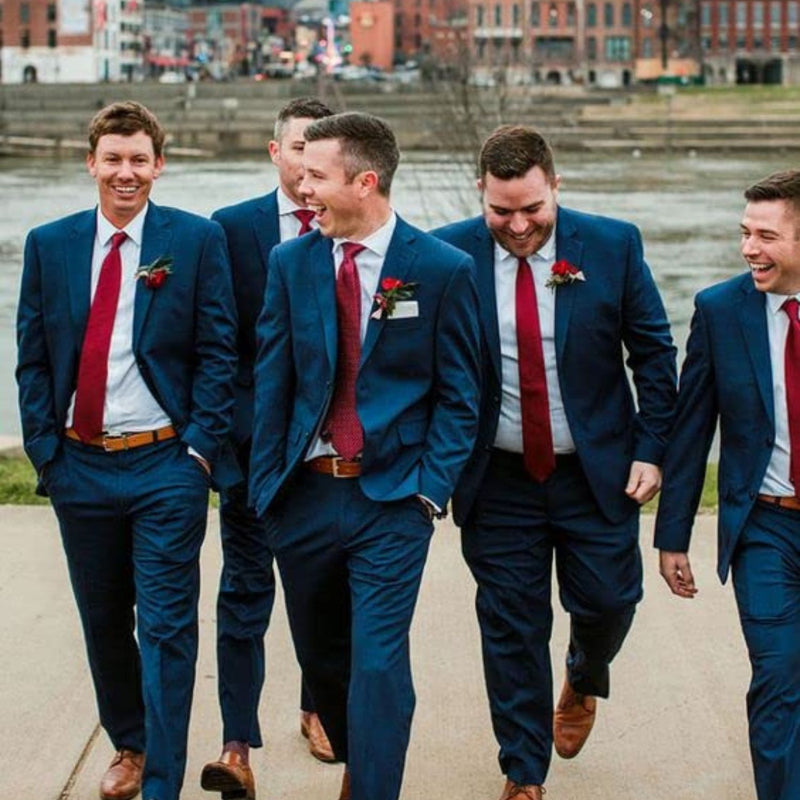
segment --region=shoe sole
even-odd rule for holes
[[[225,770],[212,767],[208,767],[203,770],[201,777],[201,788],[207,791],[217,791],[222,793],[222,800],[255,800],[255,793],[248,793],[247,788],[234,778]]]

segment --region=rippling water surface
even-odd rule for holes
[[[771,172],[791,166],[781,154],[758,160],[727,157],[664,155],[635,158],[630,154],[602,157],[586,154],[570,154],[557,160],[562,179],[560,203],[583,210],[621,217],[636,223],[642,229],[646,256],[662,292],[678,346],[683,349],[694,296],[698,289],[741,271],[743,264],[738,253],[738,225],[744,205],[741,192],[748,184]],[[14,377],[15,351],[15,313],[25,233],[34,226],[95,204],[96,190],[82,163],[41,160],[0,160],[0,434],[19,434]],[[170,162],[156,185],[152,196],[156,203],[180,207],[206,215],[218,207],[269,191],[276,183],[276,172],[269,163],[251,161]],[[393,191],[394,208],[410,222],[426,229],[479,212],[472,171],[454,161],[433,162],[430,158],[409,156],[400,166]]]

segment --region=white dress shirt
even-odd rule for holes
[[[103,422],[106,433],[116,434],[159,429],[172,422],[149,390],[139,371],[132,348],[133,338],[134,302],[137,285],[135,274],[139,268],[144,222],[149,203],[140,212],[123,230],[128,235],[120,248],[122,268],[120,290],[110,345]],[[93,250],[91,273],[91,297],[94,298],[102,264],[111,247],[111,238],[119,230],[105,218],[98,207],[96,233]],[[73,392],[65,426],[71,427],[76,396]]]
[[[291,200],[279,186],[277,190],[277,199],[279,219],[279,233],[281,242],[288,241],[298,237],[302,224],[300,220],[294,215],[294,211],[299,210],[307,210],[305,206],[298,205]],[[316,229],[318,225],[315,218],[310,221],[312,229]]]
[[[494,251],[494,272],[500,343],[502,371],[501,405],[494,446],[502,450],[523,453],[522,424],[516,318],[516,277],[519,259],[495,242]],[[554,453],[560,454],[573,453],[575,446],[565,414],[558,377],[554,332],[555,322],[555,295],[559,288],[549,288],[545,285],[550,276],[555,259],[555,227],[552,234],[539,250],[527,259],[532,271],[535,286],[543,352]]]
[[[796,491],[789,478],[790,458],[790,439],[786,396],[784,352],[786,339],[789,329],[789,318],[781,306],[790,296],[767,293],[765,307],[767,322],[774,402],[775,432],[773,449],[759,493],[780,496],[794,496],[800,489]],[[795,298],[800,299],[799,293]]]
[[[361,290],[361,340],[363,344],[367,327],[374,304],[374,296],[377,292],[381,270],[396,226],[396,213],[392,211],[386,223],[360,242],[366,248],[355,257]],[[307,455],[308,460],[324,455],[337,455],[330,442],[323,442],[318,429],[314,443]],[[339,238],[333,238],[333,255],[336,278],[344,256],[342,245],[350,240]],[[327,409],[320,424],[323,425],[327,414]]]

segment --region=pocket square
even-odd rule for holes
[[[397,301],[388,320],[397,319],[419,317],[418,301]]]

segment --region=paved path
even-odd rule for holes
[[[691,602],[672,598],[655,571],[655,554],[650,548],[652,518],[643,519],[642,538],[647,569],[645,597],[630,636],[612,671],[612,701],[601,703],[596,729],[580,758],[568,763],[555,757],[547,785],[547,800],[754,800],[745,721],[745,694],[750,674],[730,587],[720,587],[714,573],[715,517],[701,517],[692,555],[701,594]],[[49,507],[0,507],[0,782],[4,796],[16,800],[96,800],[98,781],[112,753],[106,736],[99,731],[82,642],[54,517]],[[418,700],[402,798],[406,800],[496,800],[502,786],[483,688],[472,581],[461,559],[456,531],[448,524],[441,524],[434,538],[414,626],[412,651]],[[267,744],[254,758],[260,800],[336,800],[342,767],[322,765],[308,756],[298,729],[299,673],[292,654],[282,601],[279,597],[267,639],[268,677],[260,713]],[[201,639],[184,800],[219,800],[219,795],[204,793],[198,786],[201,764],[218,754],[220,734],[214,652],[214,598],[220,562],[217,515],[213,512],[203,556],[203,591],[201,601]],[[562,657],[567,639],[566,617],[557,611],[553,641],[556,687],[560,686]]]

